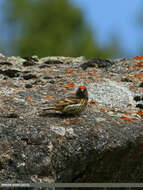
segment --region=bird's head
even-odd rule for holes
[[[79,86],[78,91],[77,89],[76,96],[79,98],[83,98],[88,99],[88,94],[87,90],[85,86]]]

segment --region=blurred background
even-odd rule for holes
[[[143,36],[142,32],[143,28],[143,0],[138,0],[134,1],[128,0],[122,0],[118,1],[112,0],[41,0],[0,0],[0,52],[5,55],[9,56],[14,55],[23,56],[21,57],[36,55],[40,57],[47,56],[86,56],[87,58],[98,57],[104,58],[127,57],[131,57],[143,54]]]

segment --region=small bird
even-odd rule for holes
[[[56,104],[50,107],[43,109],[46,110],[54,110],[62,112],[64,114],[68,114],[77,115],[81,113],[86,107],[88,102],[88,94],[87,90],[85,86],[79,86],[79,87],[76,92],[74,96],[65,97],[64,99],[60,99]]]

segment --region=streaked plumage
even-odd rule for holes
[[[71,96],[67,97],[64,99],[59,100],[54,106],[49,107],[43,110],[54,110],[59,111],[65,114],[73,114],[75,115],[80,113],[86,108],[88,100],[88,94],[87,90],[85,86],[80,86],[77,90],[74,96]]]

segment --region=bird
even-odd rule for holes
[[[61,99],[54,105],[44,109],[45,110],[52,110],[59,111],[63,114],[79,115],[86,107],[88,102],[88,92],[86,87],[84,86],[79,86],[75,94],[71,96],[68,96],[62,99]]]

